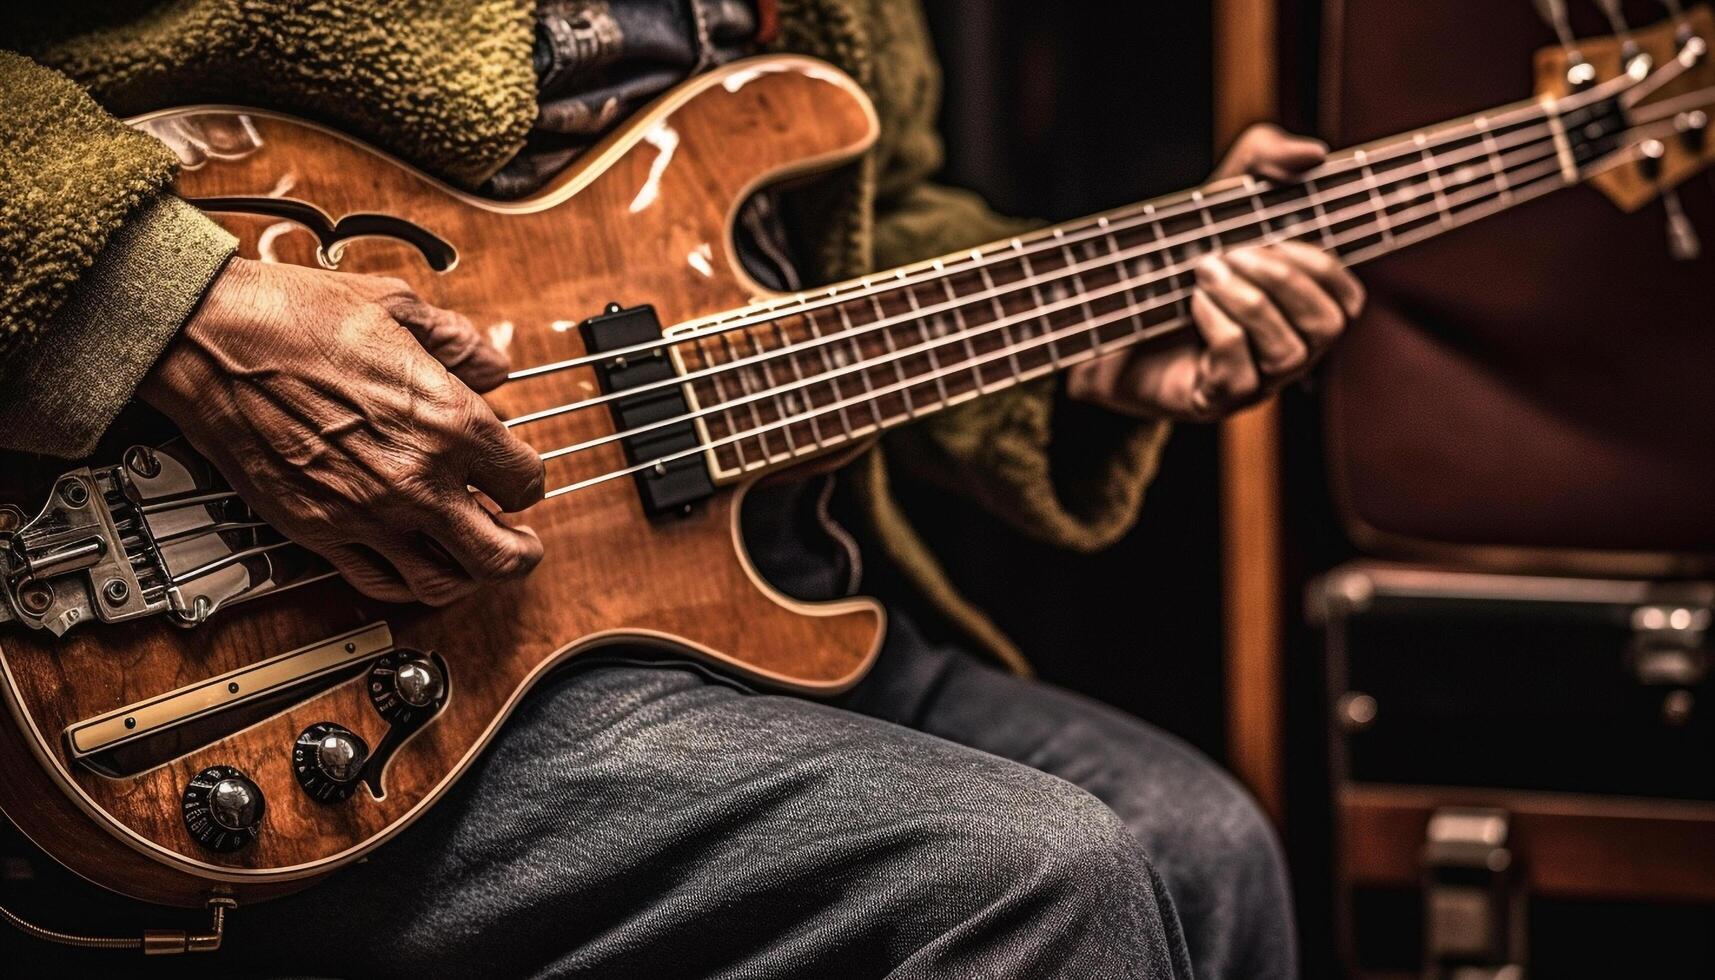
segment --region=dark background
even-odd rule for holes
[[[946,181],[982,192],[1000,212],[1060,221],[1199,184],[1213,167],[1211,33],[1208,4],[1046,4],[1008,0],[927,0],[926,7],[945,72]],[[1091,693],[1176,732],[1217,757],[1225,750],[1222,701],[1215,440],[1213,428],[1184,426],[1173,434],[1138,528],[1106,553],[1082,556],[1028,541],[991,517],[929,493],[907,496],[907,508],[958,584],[1018,642],[1045,678]]]

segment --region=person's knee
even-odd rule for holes
[[[1026,770],[998,773],[913,818],[905,832],[931,855],[921,862],[927,894],[914,895],[909,905],[916,916],[933,909],[940,938],[928,944],[943,969],[961,963],[958,947],[998,943],[1007,948],[1007,955],[1056,975],[1099,975],[1115,963],[1162,961],[1178,929],[1171,907],[1155,887],[1156,877],[1132,834],[1113,811],[1089,794],[1054,777]]]

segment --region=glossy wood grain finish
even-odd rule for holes
[[[255,898],[300,887],[374,847],[424,810],[480,751],[515,703],[552,665],[601,641],[629,637],[686,648],[755,679],[805,693],[837,693],[859,678],[879,646],[883,612],[868,599],[813,606],[788,601],[759,581],[736,538],[736,514],[744,489],[722,492],[685,520],[650,523],[628,478],[548,501],[523,516],[546,542],[545,562],[527,579],[442,611],[372,603],[336,581],[222,612],[203,628],[185,632],[160,623],[74,629],[62,642],[13,626],[0,631],[0,659],[15,725],[0,725],[5,811],[36,842],[80,874],[143,899],[196,905],[215,892]],[[309,202],[332,217],[369,212],[406,217],[454,246],[458,264],[438,275],[412,246],[381,237],[353,240],[339,256],[340,270],[403,277],[434,303],[466,313],[523,367],[582,354],[576,324],[613,302],[654,305],[666,325],[742,305],[760,293],[733,262],[729,223],[740,201],[764,183],[854,158],[874,140],[876,118],[856,85],[823,64],[800,58],[768,58],[731,65],[669,95],[533,199],[499,205],[462,195],[325,129],[263,113],[203,107],[158,115],[141,122],[191,158],[178,189],[187,198],[271,196]],[[383,800],[361,791],[339,806],[311,802],[289,770],[292,744],[300,731],[319,720],[342,723],[376,745],[385,731],[358,677],[235,736],[131,779],[104,779],[68,762],[60,733],[72,723],[378,620],[389,623],[400,646],[438,652],[451,666],[451,696],[443,714],[406,744],[385,772]],[[254,845],[227,856],[200,850],[181,824],[179,796],[193,773],[215,763],[238,766],[260,785],[268,799],[264,831]],[[279,219],[223,214],[246,254],[311,265],[317,262],[315,236]],[[583,398],[596,390],[591,372],[581,368],[510,385],[491,399],[503,417]],[[612,431],[605,409],[575,413],[521,430],[540,449],[562,446]],[[606,469],[623,465],[618,447],[608,444],[578,465]],[[562,485],[577,468],[550,463],[548,486]]]

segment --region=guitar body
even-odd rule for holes
[[[543,538],[547,557],[529,577],[442,610],[371,602],[335,577],[224,609],[190,630],[156,617],[118,625],[84,622],[62,635],[1,623],[0,808],[41,848],[89,879],[142,900],[195,907],[218,895],[249,901],[299,889],[359,858],[423,814],[478,756],[528,690],[567,658],[607,643],[640,641],[681,650],[772,688],[832,695],[856,683],[879,649],[884,612],[868,599],[813,605],[792,601],[763,583],[745,555],[736,520],[747,482],[729,481],[684,517],[646,518],[636,482],[626,477],[545,502],[523,517]],[[136,120],[188,158],[177,192],[198,202],[225,198],[214,216],[240,238],[242,255],[313,266],[331,255],[341,271],[401,277],[432,303],[465,313],[523,368],[585,354],[579,324],[611,304],[652,306],[667,326],[741,305],[768,294],[738,267],[730,229],[740,203],[762,185],[855,159],[876,139],[876,116],[856,84],[818,61],[777,56],[736,63],[677,88],[531,199],[500,204],[463,194],[328,129],[277,115],[234,108],[179,109]],[[283,695],[211,737],[187,735],[143,764],[88,766],[71,749],[74,726],[218,679],[237,698],[251,666],[349,637],[358,663]],[[256,837],[227,852],[199,844],[185,815],[187,786],[212,766],[238,769],[260,789],[266,806]],[[293,745],[313,725],[332,722],[358,735],[376,755],[380,796],[363,786],[341,801],[321,802],[299,785]],[[374,658],[387,651],[418,651],[445,669],[445,687],[433,717],[394,733],[375,702]],[[589,366],[514,382],[490,397],[502,419],[590,397],[599,389]],[[543,450],[613,433],[606,408],[552,417],[519,431]],[[577,467],[549,462],[547,487],[627,464],[617,442],[580,454]],[[55,484],[0,476],[0,497],[33,514]],[[407,225],[353,225],[365,234],[334,243],[346,215],[388,215],[433,235],[418,241]],[[431,267],[437,241],[457,252],[445,272]],[[321,213],[272,210],[257,200],[306,203]]]

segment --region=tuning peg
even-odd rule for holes
[[[1697,260],[1701,254],[1701,245],[1698,233],[1686,214],[1679,196],[1676,190],[1668,190],[1663,196],[1667,217],[1667,233],[1669,254],[1675,260],[1685,262]]]
[[[1567,57],[1566,79],[1574,90],[1587,87],[1596,81],[1596,69],[1586,60],[1577,46],[1565,0],[1534,0],[1539,13],[1555,32]]]
[[[1615,35],[1623,40],[1622,59],[1628,62],[1638,54],[1638,48],[1635,41],[1630,35],[1630,28],[1623,13],[1621,0],[1596,0],[1597,4],[1608,20]]]

